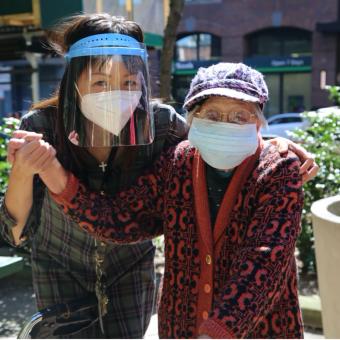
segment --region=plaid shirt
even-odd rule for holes
[[[27,238],[27,242],[31,247],[33,282],[38,310],[51,305],[85,297],[96,290],[96,284],[99,277],[109,299],[108,312],[103,319],[106,335],[110,338],[142,338],[147,328],[151,316],[155,290],[155,282],[153,262],[155,249],[151,240],[133,245],[119,245],[107,244],[96,240],[83,231],[63,213],[45,191],[47,190],[36,175],[34,182],[34,195],[33,206],[22,235]],[[187,136],[187,127],[185,121],[171,107],[155,103],[155,139],[152,145],[140,146],[137,157],[128,169],[121,171],[119,150],[105,173],[98,167],[98,163],[91,155],[85,160],[84,169],[90,188],[97,191],[103,191],[113,194],[118,190],[131,184],[160,153],[163,149],[176,144]],[[21,129],[43,133],[46,141],[55,146],[53,116],[51,107],[45,110],[33,111],[22,118]],[[14,247],[11,229],[16,223],[11,217],[2,201],[0,209],[1,234]],[[98,325],[76,334],[76,337],[87,337],[94,338],[102,336]],[[102,258],[103,262],[99,268],[95,263]]]

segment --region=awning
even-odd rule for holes
[[[144,40],[145,45],[152,47],[157,47],[161,48],[163,45],[163,37],[160,35],[154,33],[150,33],[146,32],[145,34],[144,32]]]
[[[316,26],[317,31],[321,32],[322,33],[340,33],[340,20],[336,21],[327,23],[317,23]]]

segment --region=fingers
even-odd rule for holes
[[[301,162],[304,162],[310,159],[313,161],[314,161],[314,157],[304,148],[300,145],[296,143],[290,143],[289,145],[289,149],[295,153],[299,158]]]
[[[17,131],[14,131],[12,136],[14,137],[12,138],[24,138],[28,133],[28,131],[22,130],[16,130]]]
[[[12,167],[12,171],[16,176],[25,177],[29,177],[36,174],[46,169],[51,166],[55,159],[56,152],[54,148],[48,143],[40,139],[41,140],[34,140],[30,142],[26,142],[21,148],[16,151],[15,156],[15,161]]]
[[[302,179],[303,183],[304,184],[315,177],[319,171],[319,167],[316,163],[314,159],[313,155],[308,152],[301,146],[297,144],[293,143],[292,143],[289,147],[299,158],[301,162],[300,173],[302,175]]]
[[[45,152],[36,160],[35,165],[35,166],[37,173],[43,172],[44,171],[51,166],[55,158],[55,149],[50,146],[48,147],[47,147]]]
[[[304,174],[305,173],[313,166],[314,162],[315,161],[311,158],[309,158],[301,165],[300,170],[300,174]]]
[[[23,156],[24,157],[28,157],[32,154],[31,153],[40,148],[41,144],[41,141],[39,140],[35,140],[24,144],[17,152],[17,154],[19,154]]]
[[[21,169],[27,168],[27,172],[31,173],[34,168],[34,157],[32,157],[33,153],[36,151],[39,153],[43,154],[43,150],[39,150],[41,146],[42,141],[33,141],[28,143],[27,143],[18,150],[16,151],[15,156],[15,161],[13,165],[19,166]]]
[[[284,138],[279,137],[274,139],[270,140],[271,144],[278,146],[278,150],[281,155],[287,152],[289,149],[295,153],[299,158],[302,164],[300,168],[300,173],[302,177],[303,184],[314,178],[317,174],[319,170],[319,166],[315,162],[313,155],[311,154],[300,145],[293,142]]]
[[[304,184],[315,177],[317,174],[319,170],[319,166],[314,162],[313,162],[310,168],[308,168],[303,174],[300,170],[300,174],[302,174],[302,180],[303,184]]]
[[[30,155],[30,161],[31,167],[34,171],[35,173],[39,173],[45,170],[50,166],[51,166],[55,158],[56,152],[56,150],[48,143],[41,140],[39,142],[40,144],[39,148],[35,149]]]
[[[30,162],[33,164],[38,164],[40,159],[46,155],[48,155],[51,149],[51,147],[48,143],[41,140],[40,139],[38,148],[33,149],[33,151],[29,154]],[[33,143],[35,142],[30,142]]]
[[[315,162],[313,166],[308,172],[308,176],[309,174],[308,180],[309,180],[315,177],[318,173],[320,169],[320,168]]]
[[[8,143],[7,146],[7,161],[12,165],[15,159],[15,154],[18,149],[19,149],[26,143],[24,139],[11,138]]]
[[[271,144],[277,146],[278,150],[278,151],[281,155],[287,153],[289,148],[289,145],[290,141],[286,139],[281,137],[276,137],[278,138],[270,139],[269,141]]]
[[[24,138],[28,140],[26,141],[30,141],[40,139],[44,136],[41,134],[29,131],[21,130],[17,130],[13,132],[13,137],[16,138]]]
[[[11,165],[15,160],[15,155],[16,151],[20,149],[22,147],[29,142],[42,139],[43,135],[38,133],[21,130],[18,130],[13,132],[13,136],[8,143],[7,148],[7,160]]]

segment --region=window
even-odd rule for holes
[[[312,40],[312,32],[303,29],[288,27],[276,27],[255,32],[246,36],[246,50],[245,63],[257,69],[265,74],[265,79],[269,88],[270,98],[269,102],[265,105],[264,112],[267,117],[280,113],[297,112],[301,112],[310,108],[311,100],[311,72]]]
[[[263,30],[250,34],[247,38],[248,46],[247,57],[266,56],[297,56],[295,55],[304,56],[311,56],[311,32],[305,30],[293,28],[273,28],[269,29]]]
[[[269,122],[268,121],[268,125],[283,124],[287,123],[291,123],[302,122],[302,118],[300,117],[285,117],[281,118],[275,119]]]
[[[221,56],[221,39],[214,35],[206,33],[194,33],[196,34],[188,35],[184,36],[178,39],[176,43],[176,61],[184,62],[187,61],[194,61],[199,60],[203,61],[217,59]]]

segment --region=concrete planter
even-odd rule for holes
[[[316,201],[311,207],[315,240],[315,246],[317,269],[319,287],[321,300],[323,330],[326,338],[340,338],[340,195]]]

